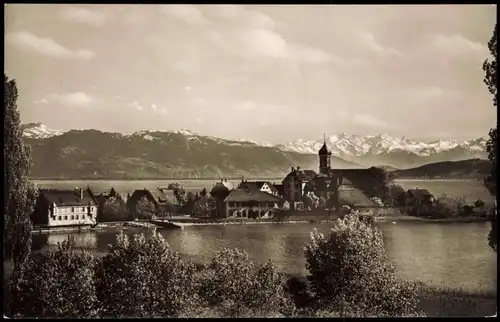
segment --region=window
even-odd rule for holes
[[[75,208],[73,207],[71,207],[71,212],[74,212],[75,210]]]
[[[85,212],[85,207],[82,207],[82,210],[80,211]]]
[[[76,220],[79,220],[79,215],[74,216],[76,217]]]
[[[61,220],[61,216],[59,216],[58,215],[57,220]]]
[[[74,215],[71,215],[71,220],[74,220]]]
[[[65,214],[64,219],[65,220],[67,220],[67,216]]]

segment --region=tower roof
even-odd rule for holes
[[[319,155],[330,155],[332,154],[331,150],[327,147],[326,143],[326,139],[325,138],[323,146],[321,148],[318,152]]]

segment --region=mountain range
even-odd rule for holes
[[[202,135],[184,129],[170,132],[147,130],[128,135],[90,130],[77,130],[63,131],[51,129],[39,122],[22,125],[24,141],[32,146],[33,165],[32,176],[38,178],[64,179],[83,178],[134,179],[185,177],[199,178],[224,177],[244,177],[260,178],[283,177],[294,166],[300,165],[304,168],[317,170],[318,166],[317,152],[324,141],[310,141],[299,139],[287,144],[275,145],[243,139],[231,140]],[[374,166],[383,166],[391,170],[415,167],[434,162],[457,161],[475,158],[486,159],[485,149],[486,139],[482,138],[459,143],[455,141],[438,141],[429,143],[419,142],[406,137],[393,137],[385,134],[363,137],[354,135],[338,134],[327,138],[327,144],[332,151],[331,168],[356,168]]]
[[[392,136],[385,134],[380,134],[376,136],[366,136],[348,135],[344,133],[335,135],[326,138],[327,145],[331,150],[333,155],[341,158],[345,160],[354,162],[363,166],[371,166],[373,165],[384,166],[400,169],[416,167],[426,164],[438,162],[451,161],[458,161],[476,158],[483,159],[487,159],[486,146],[487,138],[479,138],[467,141],[460,142],[453,140],[440,140],[428,143],[415,140],[405,136],[401,137]],[[311,141],[298,139],[289,143],[276,146],[284,151],[291,151],[301,153],[316,153],[323,144],[323,140]]]
[[[257,178],[282,178],[294,167],[300,165],[305,168],[318,169],[318,155],[284,151],[274,147],[264,147],[251,142],[244,142],[199,135],[188,130],[180,130],[171,132],[149,131],[139,131],[129,135],[91,130],[72,130],[65,132],[51,129],[40,123],[31,123],[22,126],[24,141],[31,146],[33,163],[31,174],[32,178],[59,179],[146,179],[244,177]],[[357,164],[333,156],[331,166],[341,168],[358,168]]]

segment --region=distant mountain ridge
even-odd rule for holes
[[[33,177],[54,178],[152,178],[178,176],[198,178],[203,177],[241,176],[250,177],[280,177],[285,175],[292,166],[300,165],[304,168],[317,170],[318,166],[317,152],[323,143],[322,140],[315,141],[297,140],[286,145],[273,146],[269,143],[257,142],[247,139],[231,140],[201,135],[186,129],[168,132],[151,130],[138,131],[129,135],[91,130],[79,130],[63,131],[51,129],[39,122],[22,125],[24,140],[33,146],[34,167],[32,173]],[[407,137],[392,137],[386,134],[362,137],[353,135],[339,134],[327,138],[327,143],[332,152],[332,168],[355,168],[375,166],[382,166],[389,171],[400,169],[409,169],[432,163],[476,159],[486,159],[485,145],[487,140],[483,138],[462,142],[444,140],[428,143],[418,142]]]
[[[32,178],[61,179],[146,179],[189,177],[193,178],[234,177],[261,178],[284,177],[294,165],[317,170],[318,166],[318,154],[302,154],[294,152],[283,151],[275,147],[263,147],[251,142],[243,142],[200,135],[188,130],[180,130],[172,132],[150,131],[139,131],[129,135],[103,132],[96,130],[72,130],[65,132],[51,129],[40,123],[22,125],[24,140],[32,147],[33,165],[31,174]],[[332,167],[341,168],[360,168],[358,164],[332,156]]]
[[[462,142],[454,140],[440,140],[428,143],[417,141],[405,136],[401,137],[396,137],[385,134],[381,134],[376,136],[365,136],[349,135],[343,133],[325,138],[328,146],[332,150],[332,155],[366,166],[381,164],[401,169],[419,166],[426,164],[445,161],[457,161],[475,158],[487,159],[486,146],[487,138],[480,138]],[[320,148],[324,140],[308,140],[298,139],[292,142],[276,146],[284,151],[291,151],[301,153],[312,153]]]
[[[458,161],[453,162],[449,161],[429,164],[415,168],[402,170],[397,170],[390,172],[398,179],[472,179],[483,180],[488,175],[491,168],[491,164],[489,160],[472,159],[468,160]]]

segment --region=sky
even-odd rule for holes
[[[97,129],[102,131],[126,133],[142,130],[170,131],[184,128],[200,134],[228,138],[240,138],[284,144],[297,138],[317,139],[338,133],[362,135],[388,134],[430,141],[438,139],[466,140],[485,136],[496,121],[496,112],[492,104],[492,97],[483,81],[482,63],[489,57],[488,45],[496,20],[496,5],[367,6],[213,5],[94,5],[10,4],[5,6],[5,73],[17,82],[19,93],[18,105],[23,123],[40,122],[54,129]]]

